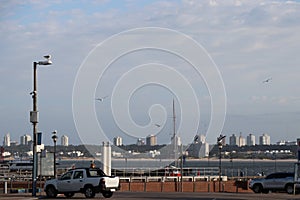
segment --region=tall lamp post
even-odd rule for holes
[[[33,125],[33,159],[32,178],[32,196],[36,197],[36,192],[37,174],[38,170],[37,151],[37,128],[38,118],[37,99],[37,66],[40,65],[51,65],[52,63],[51,59],[50,61],[51,56],[49,55],[47,55],[43,57],[47,60],[41,61],[33,62],[33,90],[30,94],[32,95],[33,101],[33,111],[30,111],[30,121]]]
[[[56,146],[57,138],[58,138],[56,134],[57,134],[57,131],[56,130],[52,132],[52,139],[54,143],[54,150],[53,154],[54,158],[53,156],[54,160],[54,164],[53,162],[54,170],[54,178],[56,178]]]
[[[222,140],[223,142],[223,139],[227,136],[225,136],[221,134],[218,138],[217,136],[217,141],[219,152],[219,192],[221,192],[221,179],[222,167],[221,163],[222,165],[221,161],[222,155],[221,157],[221,152],[223,145]]]

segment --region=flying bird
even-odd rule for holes
[[[155,124],[156,127],[161,127],[161,125],[159,124]]]
[[[103,100],[109,96],[105,96],[101,98],[97,98],[94,100],[102,101],[100,102],[105,101]]]
[[[267,83],[271,81],[272,80],[272,76],[271,78],[266,79],[261,83]]]

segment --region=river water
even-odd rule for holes
[[[294,164],[297,160],[250,160],[252,159],[244,160],[239,159],[235,160],[221,160],[221,164],[222,174],[231,177],[242,176],[252,176],[260,174],[265,175],[275,172],[294,172]],[[112,159],[112,168],[121,170],[128,169],[147,169],[152,170],[157,169],[161,169],[169,165],[174,165],[174,161],[171,160],[151,159]],[[201,160],[194,159],[192,160],[187,160],[183,162],[183,168],[218,168],[220,164],[219,160],[215,159],[211,159]],[[73,165],[77,167],[89,167],[92,160],[59,160],[59,168],[69,168]],[[101,168],[101,162],[95,159],[96,166]],[[176,162],[175,165],[180,166],[180,162]]]

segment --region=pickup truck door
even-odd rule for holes
[[[74,173],[72,182],[72,186],[73,190],[77,190],[78,192],[82,187],[83,189],[84,183],[84,179],[86,176],[84,172],[86,171],[82,170],[78,170],[77,172],[77,169]]]
[[[71,171],[66,173],[59,179],[58,180],[57,185],[57,189],[61,192],[73,191],[72,178],[73,171]]]

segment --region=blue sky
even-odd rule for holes
[[[43,55],[50,53],[53,57],[53,65],[49,67],[38,67],[38,81],[40,121],[38,129],[44,133],[43,140],[46,144],[51,142],[51,132],[56,129],[60,135],[67,134],[70,138],[70,143],[77,144],[82,143],[82,133],[78,133],[73,119],[72,100],[73,89],[80,67],[92,49],[112,35],[134,28],[157,27],[172,29],[187,35],[203,46],[218,67],[223,81],[226,93],[226,117],[222,133],[228,135],[241,133],[245,136],[251,133],[257,136],[268,132],[273,143],[279,140],[294,140],[298,137],[300,114],[299,59],[300,42],[299,31],[300,5],[298,1],[148,1],[57,1],[48,2],[38,1],[2,1],[0,7],[0,58],[1,62],[0,73],[0,90],[1,94],[0,115],[1,124],[0,129],[1,136],[9,132],[13,140],[19,141],[19,137],[24,134],[32,134],[32,127],[29,121],[29,112],[32,108],[32,100],[29,94],[32,90],[32,61],[43,60]],[[95,97],[109,95],[105,102],[95,102],[95,111],[98,119],[109,139],[118,135],[124,136],[126,142],[135,142],[136,138],[126,136],[114,122],[110,104],[113,87],[122,76],[135,65],[154,62],[172,65],[189,80],[195,91],[199,104],[201,116],[197,133],[205,133],[209,125],[211,106],[210,95],[203,78],[197,76],[186,63],[166,53],[154,51],[144,51],[128,55],[117,62],[106,72],[95,91]],[[139,89],[132,97],[129,106],[132,117],[137,124],[144,126],[149,123],[148,109],[154,104],[160,104],[165,107],[167,114],[166,122],[159,133],[153,127],[153,133],[158,133],[160,143],[167,143],[172,132],[171,105],[174,95],[168,89],[153,85]],[[182,133],[186,143],[190,141],[196,133]],[[101,143],[101,138],[97,139],[97,132],[95,138],[86,139],[91,143]],[[261,82],[272,76],[272,81],[266,83]],[[178,120],[180,120],[180,106],[178,106]],[[175,100],[178,105],[181,100]]]

